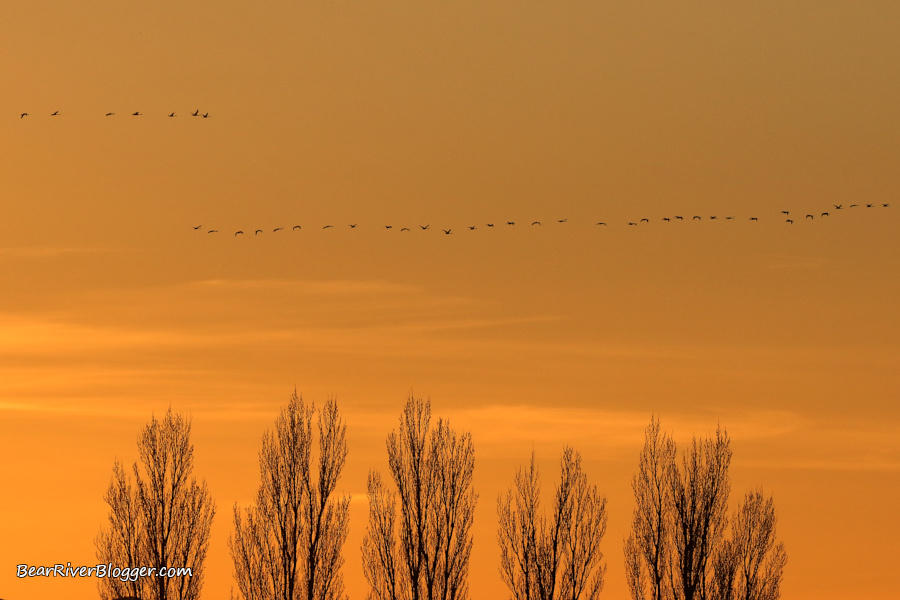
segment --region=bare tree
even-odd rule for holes
[[[256,504],[242,511],[234,505],[234,534],[229,543],[240,593],[245,600],[340,600],[345,598],[342,571],[343,559],[340,553],[348,533],[349,497],[337,499],[332,497],[345,462],[347,451],[345,436],[346,428],[334,400],[327,401],[317,418],[317,468],[313,469],[313,419],[315,408],[304,403],[295,391],[286,408],[282,409],[276,421],[275,432],[265,432],[259,457],[261,481]]]
[[[645,434],[644,446],[640,456],[638,474],[633,478],[632,483],[636,504],[633,516],[632,531],[625,544],[626,574],[632,598],[636,600],[662,600],[670,597],[669,584],[670,566],[669,562],[672,540],[671,526],[673,506],[671,490],[676,451],[675,442],[667,435],[661,433],[659,419],[652,418]]]
[[[706,600],[710,595],[714,564],[723,545],[724,533],[727,523],[727,505],[730,486],[728,471],[731,455],[728,434],[718,427],[714,438],[699,440],[694,436],[689,452],[683,456],[681,468],[673,464],[671,477],[673,506],[673,520],[671,585],[677,600]]]
[[[477,497],[472,487],[474,467],[474,447],[469,433],[458,436],[445,421],[439,419],[436,428],[431,427],[430,401],[409,397],[401,417],[399,429],[391,433],[387,440],[389,467],[397,491],[390,490],[377,472],[370,472],[368,480],[369,524],[362,546],[364,574],[370,586],[369,600],[466,600],[468,596],[468,573],[472,542],[471,530]]]
[[[732,540],[728,542],[726,552],[716,564],[716,600],[777,600],[780,596],[780,585],[787,557],[782,543],[776,543],[776,516],[772,497],[764,498],[761,489],[746,493],[744,500],[735,513],[732,524]]]
[[[553,515],[549,520],[540,510],[540,476],[533,453],[528,470],[519,470],[515,480],[515,489],[498,499],[498,537],[501,548],[501,577],[516,600],[596,600],[603,588],[605,568],[600,545],[607,526],[606,498],[601,496],[595,485],[589,485],[581,467],[581,457],[575,450],[566,446],[561,461],[561,479],[555,493]]]
[[[171,567],[186,567],[191,569],[192,576],[167,578],[161,577],[140,577],[133,581],[124,581],[117,577],[99,578],[99,593],[104,600],[124,596],[132,596],[150,600],[195,600],[199,598],[203,580],[203,569],[215,507],[205,483],[199,483],[191,475],[193,468],[193,446],[190,442],[190,422],[180,415],[173,414],[171,406],[161,422],[154,417],[139,437],[138,448],[143,469],[133,463],[134,483],[117,460],[114,464],[113,477],[104,499],[110,505],[109,528],[102,528],[95,541],[99,562],[121,568],[155,567],[159,569]]]

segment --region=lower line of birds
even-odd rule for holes
[[[205,118],[209,118],[209,112],[201,113],[199,109],[187,114],[191,116]],[[23,119],[27,117],[32,115],[27,112],[21,112],[19,118]],[[145,116],[140,111],[131,112],[131,116]],[[49,114],[49,116],[60,116],[61,114],[59,110]],[[175,117],[179,116],[174,111],[164,116],[171,117]],[[105,117],[115,116],[116,112],[109,112],[105,113]]]
[[[686,217],[679,215],[671,217],[661,217],[661,222],[683,221]],[[794,222],[789,211],[779,211],[785,218],[785,223],[791,226]],[[643,223],[650,223],[650,218],[643,218],[636,221],[627,222],[627,226],[638,226]],[[864,207],[869,208],[877,208],[876,204],[868,203],[863,205],[857,204],[850,204],[848,208]],[[255,235],[265,233],[263,229],[256,229],[246,231]],[[805,214],[803,220],[814,220],[817,215],[813,214]],[[439,228],[446,236],[454,233],[452,228],[445,229]],[[430,225],[418,225],[419,229],[424,231],[431,229]],[[829,211],[819,213],[818,218],[831,216]],[[556,219],[555,224],[566,224],[568,219]],[[245,230],[236,230],[233,236],[245,235]],[[834,205],[834,210],[844,210],[844,204]],[[532,221],[530,226],[542,226],[542,221]],[[470,231],[478,230],[478,226],[472,225],[465,228]],[[693,215],[690,220],[703,220],[703,216]],[[516,226],[516,221],[507,221],[504,226]],[[302,229],[302,225],[294,225],[290,230],[295,231]],[[605,221],[596,222],[596,226],[609,226]],[[483,227],[495,228],[495,223],[486,223]],[[891,203],[881,203],[880,208],[889,208]],[[718,220],[718,216],[708,216],[707,221]],[[759,217],[748,217],[749,221],[759,222]],[[321,229],[330,229],[336,226],[329,224],[321,227]],[[284,231],[284,227],[275,227],[272,232]],[[721,220],[735,220],[735,216],[726,216]],[[400,227],[399,231],[411,231],[411,227]],[[206,233],[219,233],[218,229],[208,229]],[[194,230],[203,230],[203,225],[193,226]],[[347,224],[350,229],[356,229],[358,224]],[[394,229],[393,225],[385,225],[384,229],[389,230]]]

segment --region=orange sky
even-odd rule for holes
[[[788,559],[782,595],[800,600],[893,598],[900,463],[900,277],[898,162],[900,158],[900,7],[894,2],[564,2],[233,2],[69,2],[50,0],[5,7],[0,22],[0,429],[0,597],[10,600],[96,598],[95,580],[17,580],[15,564],[95,563],[93,540],[108,511],[102,500],[115,458],[132,463],[140,428],[169,406],[192,415],[197,476],[205,477],[218,506],[203,597],[226,598],[232,583],[227,544],[234,502],[245,506],[256,494],[259,441],[294,388],[316,403],[334,394],[347,420],[350,455],[340,489],[354,495],[344,577],[352,600],[366,597],[358,553],[366,520],[365,482],[368,469],[387,470],[384,443],[410,393],[432,399],[433,412],[475,437],[477,505],[471,586],[473,600],[503,598],[496,543],[496,500],[535,448],[549,489],[564,444],[582,452],[586,473],[609,497],[606,598],[627,598],[621,550],[633,511],[630,482],[651,413],[681,446],[723,424],[733,439],[732,505],[754,485],[774,496]]]

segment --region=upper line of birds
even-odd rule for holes
[[[791,217],[791,211],[784,210],[779,213],[785,217],[785,223],[791,225],[795,222]],[[642,223],[650,223],[650,218],[642,218],[636,221],[628,221],[626,226],[638,226]],[[660,221],[667,222],[685,220],[684,216],[677,215],[670,217],[662,217]],[[850,204],[847,208],[855,208],[859,207],[874,208],[879,205],[872,203],[862,204]],[[430,224],[418,225],[419,230],[431,230]],[[256,235],[264,233],[264,229],[246,230]],[[805,214],[804,220],[814,220],[817,215],[813,214]],[[452,228],[445,229],[439,228],[446,236],[453,233]],[[564,218],[554,221],[558,224],[566,224],[569,220]],[[834,204],[835,211],[844,209],[844,204]],[[830,212],[826,211],[819,213],[819,218],[830,216]],[[465,228],[470,231],[478,230],[478,225],[472,225]],[[704,220],[701,215],[693,215],[690,220]],[[530,226],[542,226],[542,221],[532,221]],[[244,230],[236,230],[233,236],[245,235]],[[516,226],[516,221],[506,221],[505,226]],[[330,223],[321,227],[322,230],[336,227]],[[595,222],[597,226],[608,226],[606,221]],[[291,230],[294,231],[303,229],[301,225],[294,225]],[[208,229],[205,233],[219,233],[218,229]],[[880,203],[881,208],[889,208],[891,203]],[[400,227],[399,231],[411,231],[411,227]],[[753,216],[748,218],[749,221],[759,221],[759,217]],[[495,223],[486,223],[484,227],[491,228],[495,227]],[[346,225],[352,229],[357,229],[358,223]],[[202,224],[191,228],[198,231],[203,229]],[[282,226],[273,229],[272,233],[284,230]],[[384,225],[384,229],[390,230],[394,229],[393,225]],[[735,220],[735,216],[727,216],[722,220]],[[717,220],[718,216],[709,216],[706,220]]]
[[[195,111],[188,114],[192,116],[205,118],[209,118],[209,113],[200,113],[199,108]],[[31,115],[27,112],[20,113],[20,120]],[[145,116],[140,111],[136,111],[130,115],[133,116]],[[176,117],[178,116],[174,111],[166,115],[168,117]],[[108,117],[116,115],[116,112],[108,112],[104,115]],[[60,116],[60,111],[58,110],[48,116]]]

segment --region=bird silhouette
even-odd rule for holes
[[[21,113],[20,118],[20,119],[26,117],[24,116],[28,116],[28,114],[26,111],[25,113]]]
[[[790,214],[790,211],[784,210],[783,211],[782,209],[781,214],[788,215]]]
[[[561,219],[556,222],[560,223],[564,223],[567,222],[567,218],[565,219]]]
[[[875,204],[866,204],[866,207],[870,208],[875,206],[873,205]]]
[[[890,204],[889,203],[885,203],[881,206],[886,207],[890,207]]]
[[[357,224],[350,224],[349,227],[352,228],[356,228],[357,226]]]
[[[216,233],[219,231],[212,229],[214,230],[210,230],[206,233]]]
[[[476,228],[476,226],[468,226],[469,230],[475,230]]]
[[[194,230],[198,230],[203,226],[201,225],[202,226],[197,226],[193,227]]]
[[[853,207],[857,207],[860,205],[856,204],[852,204],[850,205],[851,209]]]
[[[628,225],[631,226],[637,226],[637,223],[633,222],[629,222]]]
[[[691,219],[694,220],[702,220],[702,217],[698,216],[695,216]]]
[[[292,231],[297,229],[301,229],[303,228],[299,225],[295,225],[294,227],[293,225]]]
[[[814,219],[814,215],[810,214],[807,214],[805,217],[805,218]]]
[[[209,117],[209,113],[205,113],[201,116],[204,118],[208,118]]]
[[[542,224],[538,221],[534,221],[533,220],[532,225],[540,225]]]
[[[793,220],[789,219],[786,219],[786,223],[791,224],[793,224]]]
[[[403,231],[410,231],[410,229],[406,227],[402,227],[400,231],[402,232]]]
[[[683,216],[677,216],[677,214],[674,218],[677,220],[683,220]]]
[[[647,218],[643,218],[639,221],[641,222],[645,222],[649,223],[649,219]]]
[[[255,235],[259,235],[258,234],[263,232],[264,231],[260,229],[256,229],[258,230],[255,230]]]
[[[829,213],[828,212],[825,212],[821,213],[821,216],[829,216]]]
[[[714,220],[718,218],[715,216],[710,216],[709,218],[710,220]]]
[[[595,224],[598,225],[607,226],[607,223],[603,222],[599,222]]]
[[[430,224],[428,225],[419,225],[419,227],[423,230],[428,230],[430,226]]]
[[[663,217],[662,220],[665,222],[670,222],[671,220],[671,219],[667,217]]]
[[[54,112],[49,116],[57,116],[59,115],[59,111],[58,110]]]
[[[756,217],[750,217],[749,221],[758,221],[758,218]]]
[[[283,229],[283,227],[278,227],[274,229],[273,228],[273,232],[275,232],[279,231]]]
[[[332,225],[325,225],[327,226],[323,226],[323,229],[331,228],[335,226]]]
[[[176,117],[176,114],[173,112],[169,114],[168,117]]]
[[[191,112],[191,116],[198,116],[199,114],[199,109],[192,113]]]
[[[494,227],[494,224],[492,223],[487,223],[486,226],[489,227]]]
[[[385,227],[386,229],[390,229],[393,227],[390,225],[386,225]]]
[[[107,116],[112,116],[116,114],[113,112],[109,112],[104,115]]]
[[[142,116],[140,112],[138,111],[137,111],[133,113],[132,116]]]
[[[509,225],[515,225],[515,222],[511,221],[510,221],[505,224]]]
[[[245,233],[241,230],[237,230],[234,235],[237,236],[239,234],[243,235]]]
[[[842,203],[841,205],[834,205],[834,208],[839,210],[843,208],[843,207]]]
[[[446,234],[451,234],[452,229],[445,229],[447,230],[441,230]]]

